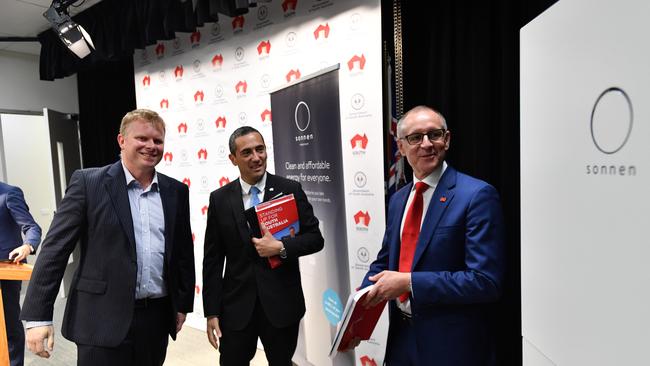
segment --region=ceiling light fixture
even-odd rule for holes
[[[91,38],[82,26],[72,21],[67,8],[79,0],[53,0],[52,4],[43,15],[49,22],[52,28],[57,34],[63,43],[79,58],[83,58],[89,55],[94,46]]]

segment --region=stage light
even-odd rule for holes
[[[84,28],[73,21],[68,12],[68,7],[79,0],[54,0],[49,8],[43,15],[49,22],[52,28],[57,34],[63,43],[76,55],[81,59],[89,55],[94,46],[91,38]]]

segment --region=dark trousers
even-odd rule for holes
[[[19,319],[20,311],[20,299],[21,281],[1,280],[0,284],[2,291],[2,297],[7,335],[10,363],[11,366],[22,366],[24,362],[25,336],[22,323]]]
[[[393,311],[390,317],[390,321],[389,332],[387,342],[387,348],[385,360],[385,364],[389,366],[415,366],[418,364],[417,359],[417,348],[415,335],[412,326],[412,319],[399,311]]]
[[[248,325],[243,330],[232,330],[221,326],[222,336],[220,340],[220,365],[225,366],[240,366],[249,365],[250,361],[255,357],[258,336],[261,339],[269,366],[292,366],[291,360],[296,349],[299,327],[299,322],[284,328],[276,328],[269,321],[258,299],[255,308],[254,312]]]
[[[78,366],[113,366],[117,365],[124,366],[161,366],[165,359],[169,335],[169,317],[171,310],[170,300],[166,297],[159,299],[137,302],[130,328],[125,339],[119,346],[112,348],[77,344],[78,352]]]

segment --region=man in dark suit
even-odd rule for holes
[[[78,345],[78,365],[163,365],[169,334],[174,338],[182,326],[187,313],[192,311],[195,279],[193,249],[189,217],[188,189],[185,185],[154,170],[163,153],[165,129],[163,120],[157,113],[147,110],[136,110],[126,114],[122,121],[117,139],[121,150],[121,161],[108,166],[75,171],[43,244],[28,289],[21,316],[26,321],[28,349],[42,357],[48,357],[53,345],[53,306],[68,259],[74,248],[79,244],[81,255],[79,265],[71,285],[62,326],[62,335]],[[44,341],[49,343],[45,350]]]
[[[442,115],[429,107],[419,106],[406,113],[398,123],[398,147],[413,168],[414,182],[400,189],[390,200],[383,246],[364,279],[361,287],[376,285],[368,294],[368,304],[375,304],[389,299],[390,322],[385,361],[389,365],[415,365],[464,366],[490,365],[494,364],[492,344],[486,317],[486,304],[498,300],[505,266],[502,216],[498,194],[491,185],[461,173],[445,163],[444,159],[450,143],[450,132]]]
[[[17,187],[0,182],[0,258],[7,259],[13,259],[14,263],[24,262],[28,255],[35,253],[41,239],[41,229],[30,214],[21,189]],[[4,313],[11,366],[22,366],[24,362],[25,337],[22,324],[19,319],[20,311],[20,299],[21,281],[2,280],[0,284],[2,291],[2,299],[4,306]]]
[[[319,223],[299,183],[266,172],[266,146],[260,133],[252,127],[245,126],[234,131],[229,140],[230,159],[240,172],[240,178],[211,193],[205,238],[203,269],[203,292],[204,312],[207,318],[207,330],[209,341],[221,354],[220,365],[248,365],[255,354],[258,336],[262,342],[270,365],[289,365],[297,344],[299,323],[305,312],[305,307],[298,262],[299,257],[317,252],[323,248],[324,240],[319,229]],[[288,237],[277,240],[263,227],[263,238],[253,238],[243,211],[258,202],[293,193],[298,207],[300,230],[294,237]],[[282,264],[273,270],[269,264],[268,257],[280,256]],[[224,274],[224,259],[227,267]]]

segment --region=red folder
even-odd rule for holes
[[[375,285],[371,285],[354,293],[350,294],[343,315],[343,319],[341,325],[338,329],[329,353],[329,357],[334,357],[338,351],[346,350],[349,348],[349,344],[354,338],[358,338],[362,340],[369,340],[386,305],[386,299],[373,307],[366,307],[362,305],[365,301],[367,294]]]
[[[264,224],[269,231],[277,240],[281,240],[286,237],[293,237],[299,232],[300,228],[298,212],[296,202],[293,194],[289,194],[259,204],[247,210],[245,214],[254,236],[259,238],[263,236],[261,231],[260,224]],[[274,269],[281,265],[283,260],[278,256],[273,256],[268,258],[270,266]]]

